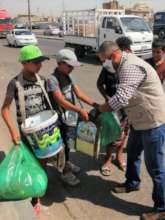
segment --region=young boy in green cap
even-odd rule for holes
[[[40,86],[37,82],[35,74],[38,73],[42,66],[42,62],[49,59],[49,58],[43,55],[40,49],[36,46],[32,45],[28,45],[23,47],[20,51],[19,60],[23,67],[20,73],[12,79],[9,83],[7,87],[6,96],[1,110],[3,118],[9,130],[12,140],[14,144],[18,144],[24,137],[21,133],[20,127],[22,123],[22,119],[21,115],[19,95],[18,94],[17,81],[19,80],[24,91],[25,108],[26,118],[44,110],[49,109],[44,95]],[[18,130],[14,125],[10,110],[13,99],[15,99],[18,128]],[[38,213],[39,211],[39,202],[38,198],[32,198],[32,204],[35,208],[35,212]],[[45,84],[45,79],[42,77],[40,77],[42,82]]]

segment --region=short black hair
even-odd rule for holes
[[[158,39],[155,39],[152,44],[152,48],[158,48],[163,50],[164,52],[165,50],[165,40],[161,39],[162,40]]]
[[[123,36],[124,37],[119,37],[116,41],[117,44],[122,51],[127,49],[130,50],[131,50],[131,46],[133,43],[131,39],[127,37]]]

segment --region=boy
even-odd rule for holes
[[[95,102],[89,97],[83,93],[77,85],[72,79],[70,75],[74,68],[82,65],[78,61],[76,56],[73,51],[66,49],[62,49],[56,54],[57,67],[52,75],[48,79],[48,90],[50,99],[54,108],[59,114],[59,125],[61,132],[62,137],[65,145],[65,151],[66,163],[65,167],[61,176],[61,180],[67,184],[71,186],[75,186],[80,183],[80,180],[74,175],[80,171],[80,168],[69,161],[69,155],[70,149],[74,146],[76,135],[76,126],[78,114],[84,121],[88,121],[88,113],[86,109],[82,108],[75,103],[75,95],[79,99],[92,106],[95,106]]]
[[[165,78],[165,42],[164,40],[156,39],[155,39],[152,44],[152,58],[146,60],[156,71],[162,83],[163,83],[163,82]]]
[[[129,129],[126,115],[123,109],[122,108],[119,112],[122,131],[121,135],[120,140],[115,142],[116,143],[111,143],[107,146],[107,150],[105,160],[101,168],[101,174],[105,176],[109,176],[111,171],[111,162],[113,158],[112,157],[112,148],[115,147],[116,149],[116,158],[113,162],[123,171],[125,171],[126,164],[123,160],[123,156],[122,156],[124,144]],[[113,62],[107,61],[103,64],[103,67],[97,80],[97,87],[101,94],[104,98],[106,102],[110,99],[108,98],[111,97],[116,93],[117,84],[119,83],[118,77],[112,63]],[[127,52],[127,53],[131,53],[131,49],[132,41],[127,37],[121,37],[116,40],[116,42],[121,50]]]
[[[19,60],[23,67],[20,73],[10,81],[7,87],[6,97],[5,98],[4,103],[1,110],[3,118],[9,130],[12,140],[14,144],[19,144],[20,140],[25,140],[24,134],[21,134],[21,128],[22,120],[20,108],[20,102],[18,94],[17,83],[16,83],[18,79],[24,89],[25,95],[24,93],[25,106],[26,118],[39,112],[48,109],[46,100],[41,88],[37,83],[36,79],[35,74],[38,73],[42,66],[42,62],[49,59],[48,57],[42,55],[41,50],[37,46],[31,45],[23,47],[20,51]],[[15,99],[16,106],[17,120],[19,130],[15,128],[13,121],[11,117],[11,112],[10,110],[13,99]],[[38,198],[32,198],[32,205],[34,206],[36,214],[40,213],[39,212],[39,205]],[[45,81],[41,76],[41,81],[45,82]]]

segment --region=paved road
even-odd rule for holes
[[[101,159],[96,161],[86,155],[78,153],[77,154],[73,153],[72,158],[77,164],[81,166],[82,170],[79,176],[82,184],[76,188],[68,188],[61,183],[58,177],[58,173],[52,167],[48,167],[49,179],[49,186],[47,195],[42,198],[42,211],[39,219],[42,220],[108,220],[138,220],[141,213],[148,210],[152,206],[151,191],[152,184],[150,179],[146,173],[144,166],[142,166],[142,186],[140,192],[135,192],[127,194],[119,195],[114,194],[111,190],[115,183],[124,181],[124,173],[120,171],[113,165],[112,168],[111,176],[107,178],[101,176],[99,170]],[[100,102],[103,101],[102,100],[95,87],[96,80],[101,67],[100,67],[98,62],[92,57],[87,57],[83,62],[83,66],[74,70],[73,76],[78,83],[83,89],[86,92]],[[1,104],[4,97],[6,85],[8,80],[20,71],[21,65],[17,63],[17,58],[19,49],[6,47],[4,40],[0,40],[1,61],[0,64],[0,96]],[[39,42],[40,46],[46,54],[52,54],[63,47],[63,41],[41,40]],[[11,147],[11,142],[6,128],[0,117],[0,131],[1,135],[0,142],[1,149],[7,151]],[[55,60],[45,61],[41,73],[46,76],[52,72],[55,66]],[[14,109],[13,111],[13,117],[14,115]]]

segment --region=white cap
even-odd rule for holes
[[[77,67],[82,65],[77,59],[76,55],[75,54],[72,50],[67,49],[63,49],[61,50],[57,53],[56,58],[57,63],[64,62],[74,67]]]

